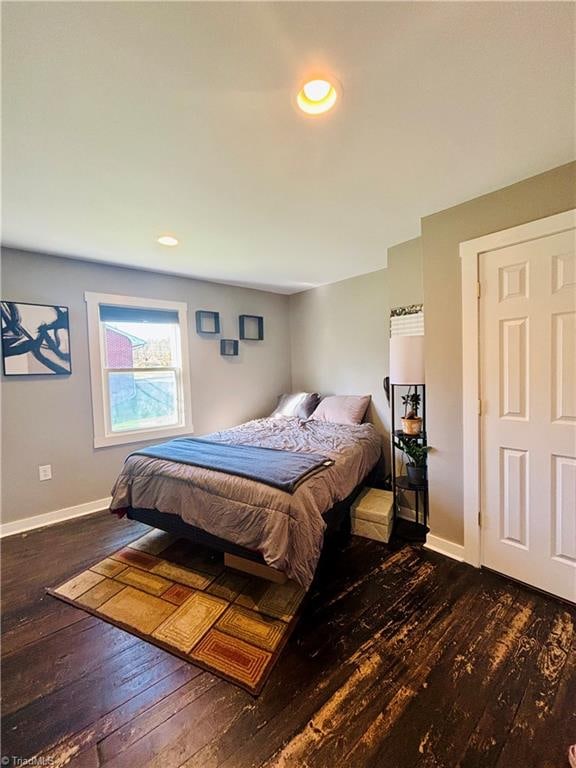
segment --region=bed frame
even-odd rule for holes
[[[163,513],[153,509],[129,508],[126,513],[128,518],[141,522],[172,534],[181,538],[186,538],[194,542],[250,562],[256,565],[268,567],[259,552],[248,549],[222,538],[213,535],[199,528],[184,522],[178,514]],[[323,515],[329,532],[349,533],[351,525],[350,518],[350,509],[353,502],[360,492],[368,483],[370,475],[361,482],[346,499],[337,503]]]

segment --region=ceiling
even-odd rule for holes
[[[9,246],[270,289],[289,293],[385,267],[387,247],[418,235],[421,217],[574,159],[574,3],[375,3],[15,2],[3,4],[3,242]],[[298,113],[291,100],[305,76],[329,73],[342,83],[343,93],[335,111],[316,119]],[[157,236],[174,233],[182,244],[172,250],[156,244]]]

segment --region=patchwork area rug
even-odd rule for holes
[[[57,587],[46,592],[95,615],[216,674],[255,694],[259,693],[296,623],[298,609],[305,591],[293,582],[277,585],[224,567],[222,555],[182,539],[177,539],[164,532],[153,530],[144,536]]]

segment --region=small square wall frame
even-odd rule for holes
[[[220,334],[220,318],[218,312],[202,310],[197,310],[195,314],[196,320],[196,330],[198,334]]]
[[[244,315],[239,315],[239,335],[241,340],[250,340],[259,341],[264,339],[264,319],[262,316]]]
[[[221,339],[220,344],[220,354],[223,356],[238,356],[239,348],[239,341],[234,339]]]

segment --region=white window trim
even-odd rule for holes
[[[461,276],[462,320],[463,450],[464,562],[479,568],[482,562],[482,546],[480,525],[481,509],[480,466],[481,453],[480,436],[480,409],[479,314],[479,264],[481,255],[486,252],[547,236],[576,227],[576,208],[525,224],[460,243]]]
[[[87,310],[89,351],[94,433],[94,447],[97,448],[141,442],[192,433],[189,353],[187,307],[186,303],[102,293],[84,292]],[[175,426],[154,428],[120,433],[111,433],[108,429],[108,403],[104,388],[104,347],[101,331],[99,308],[101,304],[148,309],[164,309],[178,312],[180,332],[181,352],[181,397],[183,422]]]

